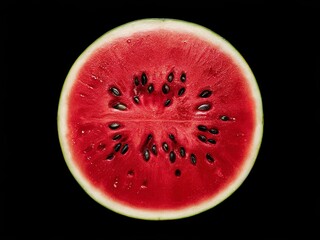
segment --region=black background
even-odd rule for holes
[[[2,51],[4,70],[1,79],[1,117],[4,121],[2,139],[1,167],[2,183],[1,232],[10,235],[22,234],[26,236],[44,233],[46,237],[60,234],[100,236],[104,237],[128,235],[132,237],[179,236],[185,238],[194,234],[205,234],[210,239],[221,234],[254,237],[297,236],[298,233],[311,234],[319,222],[319,189],[316,171],[320,155],[315,154],[319,144],[319,36],[319,9],[313,4],[303,1],[292,1],[288,4],[254,3],[245,2],[236,4],[230,1],[212,5],[198,1],[174,6],[172,1],[165,2],[141,1],[121,2],[111,5],[89,1],[85,4],[77,2],[67,4],[60,1],[50,4],[32,2],[22,5],[13,3],[6,4],[1,13],[4,25]],[[146,221],[129,218],[112,212],[93,201],[80,187],[70,173],[64,161],[58,140],[56,119],[60,92],[66,76],[75,59],[96,39],[110,29],[129,21],[151,17],[165,17],[182,19],[200,24],[211,29],[225,38],[239,50],[253,70],[259,85],[263,101],[265,126],[262,145],[254,168],[241,187],[229,198],[211,210],[189,218],[169,221]]]

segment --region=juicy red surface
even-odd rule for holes
[[[70,142],[73,157],[81,171],[93,185],[115,200],[136,207],[158,209],[175,209],[198,203],[215,195],[236,177],[250,147],[254,128],[254,103],[244,76],[232,60],[216,47],[193,36],[164,30],[157,32],[145,32],[118,40],[97,50],[84,64],[70,93],[68,122]],[[153,94],[148,94],[145,87],[134,88],[134,76],[140,77],[143,72],[148,76],[148,83],[154,83],[154,90]],[[157,144],[158,156],[150,155],[150,159],[147,163],[143,157],[143,150],[151,145],[145,144],[148,133],[153,135],[152,143]],[[117,152],[112,160],[105,160],[118,142],[129,145],[129,150],[124,154]],[[173,164],[169,160],[169,154],[164,152],[161,145],[165,140],[176,154],[176,160]],[[200,132],[197,128],[199,124],[217,128],[220,132],[215,135],[208,132]],[[203,143],[197,138],[198,134],[202,134],[215,140],[217,144]],[[111,107],[116,102],[126,103],[127,111],[120,111]],[[212,109],[202,112],[196,110],[201,103],[211,103]],[[208,89],[214,92],[209,98],[197,97],[201,92]],[[170,84],[170,95],[163,94],[161,88],[164,83]],[[111,86],[121,90],[121,96],[115,97],[110,91]],[[116,130],[112,130],[107,126],[113,122],[120,122],[121,126]],[[181,157],[178,150],[181,145],[186,148],[186,158]],[[197,156],[197,165],[191,164],[190,157],[191,152]],[[210,163],[205,159],[206,152],[215,158],[214,163]],[[170,72],[175,73],[173,83],[168,83],[167,77]],[[178,97],[177,92],[182,86],[187,89],[183,96]],[[163,103],[169,95],[172,105],[163,108]],[[140,104],[135,104],[132,97],[139,92]],[[118,132],[123,137],[117,141],[110,139]],[[186,82],[182,83],[179,78],[183,71],[186,75]],[[231,117],[230,121],[219,120],[222,114]],[[168,137],[169,132],[175,135],[176,142],[171,141]],[[181,172],[180,177],[174,174],[178,168]]]

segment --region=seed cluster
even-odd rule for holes
[[[162,142],[161,147],[162,151],[167,154],[170,163],[175,163],[178,156],[182,158],[186,158],[186,152],[185,148],[178,143],[176,138],[174,134],[169,132],[167,141]],[[150,160],[151,156],[150,152],[154,155],[156,156],[158,154],[158,150],[156,144],[152,142],[153,143],[149,142],[153,139],[152,134],[149,134],[145,142],[145,146],[143,148],[142,155],[145,161],[147,162]],[[180,177],[181,175],[181,171],[180,169],[176,169],[174,173],[176,177]],[[150,147],[151,145],[151,151],[150,149],[149,145]]]
[[[203,132],[197,135],[199,136],[197,136],[200,141],[204,143],[208,143],[207,142],[212,144],[216,144],[216,140],[211,138],[211,136],[209,137],[208,138],[205,134],[204,136],[205,132],[208,132],[212,134],[213,135],[215,135],[219,133],[219,130],[213,127],[211,128],[206,127],[208,126],[202,125],[198,125],[197,128],[200,132]]]
[[[163,107],[170,107],[174,100],[173,96],[180,97],[184,96],[186,92],[185,82],[187,81],[187,76],[185,72],[178,73],[171,70],[166,76],[162,85],[161,89],[157,89],[152,81],[148,76],[146,72],[133,76],[133,95],[132,100],[135,105],[141,104],[142,94],[150,95],[157,93],[164,97]],[[186,159],[193,165],[197,165],[198,157],[192,152],[187,152],[186,148],[179,143],[178,138],[173,133],[169,133],[162,142],[157,144],[154,140],[153,133],[149,133],[146,138],[142,142],[142,149],[139,150],[143,160],[147,162],[151,160],[161,152],[165,154],[170,163],[174,164],[179,158]],[[130,149],[130,145],[126,142],[127,136],[123,136],[123,132],[118,131],[124,126],[117,121],[108,123],[108,128],[115,133],[110,137],[114,142],[111,152],[107,154],[106,159],[109,160],[113,160],[117,154],[125,155]],[[196,139],[202,144],[211,144],[213,145],[217,143],[216,137],[220,132],[216,127],[200,124],[196,126]],[[121,90],[118,86],[113,85],[108,88],[109,93],[113,98],[113,99],[110,105],[113,109],[121,111],[127,111],[130,105],[122,101],[123,92]],[[208,99],[214,95],[214,92],[209,87],[202,89],[197,93],[197,97],[203,100],[195,106],[195,110],[205,112],[212,109],[212,102]],[[205,152],[205,159],[210,163],[216,162],[211,152]],[[219,119],[225,122],[233,119],[225,115],[220,115]],[[106,145],[103,143],[99,143],[98,150],[102,151],[106,149]],[[174,174],[175,176],[180,177],[182,173],[180,169],[175,169]],[[84,152],[90,151],[93,147],[90,145]]]
[[[149,161],[151,156],[150,153],[150,152],[154,155],[156,156],[157,154],[157,149],[156,145],[153,141],[153,136],[150,132],[147,137],[143,145],[142,155],[145,161],[147,162]]]
[[[176,138],[173,133],[169,133],[168,136],[168,141],[166,141],[162,142],[161,149],[162,149],[164,153],[168,154],[168,158],[170,162],[171,163],[175,163],[178,155],[181,158],[186,158],[187,154],[185,148],[178,143]],[[143,149],[142,155],[145,161],[149,161],[151,157],[150,153],[151,152],[155,155],[157,155],[158,150],[155,144],[153,143],[150,151],[150,148],[146,146],[149,145],[151,138],[152,140],[152,136],[153,135],[149,134],[146,140],[145,146]],[[191,165],[196,165],[197,161],[197,157],[194,153],[190,153],[189,156]],[[207,159],[209,163],[213,163],[214,159],[210,153],[206,153],[206,159]],[[206,142],[210,140],[215,141],[212,139],[208,139],[204,136],[202,135]],[[181,171],[182,170],[176,169],[180,171],[179,172],[178,176],[176,173],[176,177],[181,175]],[[198,128],[204,129],[203,125],[199,125]],[[173,143],[171,147],[170,148],[169,143],[171,142]],[[207,126],[206,128],[206,132],[208,130]]]
[[[216,144],[216,140],[210,137],[208,137],[205,135],[203,135],[207,133],[206,132],[210,133],[210,135],[215,135],[219,134],[219,130],[218,129],[214,127],[209,127],[201,124],[197,126],[197,128],[201,133],[197,136],[199,140],[203,143],[205,143]],[[208,161],[208,162],[212,163],[215,161],[211,154],[210,153],[206,153],[206,158]],[[191,160],[194,164],[196,161],[196,157],[194,156],[193,155]],[[204,92],[203,91],[200,95],[202,94],[203,96]]]
[[[167,77],[167,81],[168,83],[164,83],[162,87],[162,90],[163,94],[167,95],[170,91],[171,87],[170,89],[169,83],[170,85],[175,79],[175,76],[173,72],[170,72]],[[181,87],[181,89],[180,87],[177,94],[179,98],[180,97],[184,94],[186,90],[185,87]],[[186,79],[186,75],[183,71],[180,76],[180,81],[183,83],[185,83]],[[167,107],[171,105],[172,101],[172,99],[166,99],[164,103],[164,106]]]
[[[111,160],[116,156],[114,155],[118,152],[123,155],[127,153],[129,149],[129,147],[128,143],[121,142],[117,142],[113,147],[113,152],[109,153],[106,158],[107,160]],[[116,122],[113,122],[108,125],[111,131],[112,130],[116,130],[120,128],[121,127],[120,123]],[[122,135],[120,134],[115,134],[114,136],[113,134],[112,140],[117,141],[121,140],[122,139]]]
[[[146,86],[146,89],[147,93],[151,94],[155,92],[157,92],[153,83],[150,83],[149,79],[146,73],[144,72],[139,76],[137,75],[133,77],[133,82],[134,92],[135,94],[132,99],[135,104],[140,104],[140,98],[143,93],[143,90]],[[162,86],[161,91],[164,95],[165,96],[169,96],[169,93],[173,90],[170,86],[173,82],[175,80],[175,76],[174,72],[170,72],[167,76],[166,80],[167,80]],[[171,106],[173,102],[173,98],[169,97],[163,101],[163,107],[167,107]],[[114,96],[121,96],[121,92],[115,87],[111,87],[110,90]],[[184,87],[180,87],[177,92],[177,96],[179,97],[183,96],[186,90],[186,88]],[[180,76],[180,80],[183,84],[184,83],[186,82],[186,73],[182,72]],[[120,105],[120,109],[118,108],[116,109],[121,110],[125,110],[127,109],[123,109]]]
[[[157,91],[153,83],[149,79],[146,73],[142,72],[140,76],[136,74],[133,78],[134,95],[132,98],[134,104],[138,105],[141,103],[140,98],[143,93],[143,88],[149,95]],[[187,79],[186,73],[181,71],[179,79],[176,79],[175,73],[172,71],[168,73],[166,80],[163,84],[161,90],[164,96],[167,96],[168,98],[164,100],[163,105],[164,107],[168,107],[172,105],[173,101],[172,94],[168,94],[173,90],[170,86],[175,80],[179,81],[184,84]],[[206,100],[197,106],[196,105],[196,110],[204,112],[212,109],[212,102]],[[213,95],[213,91],[209,89],[204,89],[199,92],[198,97],[204,99],[208,99]],[[116,102],[112,107],[118,110],[123,111],[127,110],[128,108],[126,104],[122,102]],[[113,96],[118,97],[122,96],[122,93],[119,88],[115,86],[111,86],[110,91]],[[183,86],[179,86],[177,91],[176,96],[180,97],[184,95],[187,89]],[[224,121],[230,120],[230,118],[226,116],[221,116],[220,119]]]
[[[184,158],[187,156],[186,149],[178,143],[176,138],[173,133],[168,133],[168,141],[163,141],[161,147],[163,152],[167,153],[170,163],[175,163],[177,156],[177,152],[179,157]],[[157,156],[158,152],[157,144],[153,140],[153,136],[150,132],[147,136],[143,145],[144,146],[142,152],[143,159],[147,162],[149,161],[152,155]],[[216,128],[200,124],[201,125],[197,125],[197,129],[202,133],[197,135],[198,138],[201,142],[206,143],[216,144],[216,140],[207,137],[205,134],[208,133],[211,135],[215,135],[219,134],[219,130]],[[129,148],[128,143],[118,142],[114,145],[112,153],[108,154],[106,158],[108,160],[112,160],[119,151],[123,155],[128,152]],[[197,156],[193,153],[189,154],[190,163],[193,165],[197,165]],[[111,130],[117,130],[122,126],[117,122],[113,122],[108,125]],[[210,153],[206,153],[205,157],[208,162],[212,163],[215,161],[213,157]],[[112,140],[117,141],[121,139],[122,135],[118,133],[112,136]],[[175,173],[177,177],[181,176],[181,170],[176,168]],[[169,146],[169,142],[173,142],[172,147]],[[100,146],[105,148],[105,146]]]

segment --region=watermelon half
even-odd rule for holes
[[[172,19],[142,19],[125,24],[106,33],[88,47],[74,63],[65,81],[61,94],[58,112],[58,129],[61,146],[66,163],[74,177],[84,190],[97,202],[113,211],[134,218],[157,220],[182,218],[198,214],[215,206],[232,194],[243,182],[252,168],[258,153],[263,134],[263,114],[261,97],[255,77],[246,62],[234,47],[220,36],[208,29],[193,23]]]

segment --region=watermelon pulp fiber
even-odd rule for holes
[[[247,79],[247,75],[235,60],[220,46],[189,32],[157,28],[134,32],[103,43],[90,52],[80,64],[74,76],[67,100],[66,136],[72,165],[88,184],[85,189],[92,188],[99,196],[119,205],[144,211],[178,211],[207,202],[222,192],[237,179],[243,170],[253,145],[257,122],[256,101]]]

